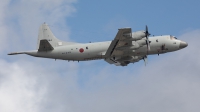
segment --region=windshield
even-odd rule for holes
[[[178,39],[174,36],[171,36],[170,34],[170,38],[171,40],[175,40]]]

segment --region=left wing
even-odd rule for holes
[[[121,47],[126,46],[128,46],[132,45],[132,41],[126,41],[132,37],[132,33],[131,28],[122,28],[120,29],[119,30],[115,38],[111,43],[107,51],[105,56],[108,57],[118,56],[122,56],[124,53],[124,51],[115,49]]]
[[[115,38],[114,39],[111,43],[105,55],[105,61],[106,61],[111,64],[114,64],[118,66],[126,66],[130,63],[133,63],[138,61],[142,59],[144,59],[145,56],[133,56],[129,55],[129,52],[131,51],[127,51],[127,48],[131,46],[136,46],[132,44],[132,39],[131,41],[132,36],[132,32],[131,28],[120,28]]]

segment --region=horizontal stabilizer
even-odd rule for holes
[[[50,51],[54,49],[49,42],[45,39],[41,40],[40,39],[40,43],[38,51]]]
[[[25,54],[25,52],[14,52],[12,53],[7,54],[10,55],[14,55],[21,54]]]

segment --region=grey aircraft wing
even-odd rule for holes
[[[121,47],[125,46],[132,45],[132,41],[126,41],[131,38],[131,32],[132,34],[131,28],[123,28],[119,29],[119,30],[117,34],[113,41],[111,43],[105,55],[107,57],[120,56],[124,54],[125,53],[121,50],[119,50],[115,49]]]
[[[127,47],[133,46],[133,44],[131,40],[132,36],[132,32],[131,28],[123,28],[119,29],[117,34],[113,41],[111,43],[105,55],[105,61],[106,61],[111,64],[114,64],[118,66],[126,66],[130,63],[133,63],[138,61],[144,58],[142,57],[144,56],[138,57],[135,56],[129,55],[129,52],[131,52],[131,51],[127,51],[126,48]]]

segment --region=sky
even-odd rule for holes
[[[95,0],[91,1],[87,0],[28,0],[1,0],[0,9],[0,99],[0,112],[81,112],[123,112],[121,111],[130,112],[190,112],[199,112],[200,108],[200,89],[200,58],[199,44],[200,38],[200,16],[198,12],[200,9],[200,0],[187,0],[183,1],[179,0],[166,0],[168,1],[154,0],[149,1],[145,0],[136,1],[128,0],[121,1],[119,0],[111,1],[103,0],[99,1]],[[80,62],[69,62],[61,60],[54,60],[41,58],[37,58],[26,55],[7,56],[8,52],[32,50],[36,49],[37,39],[39,27],[44,21],[48,24],[56,37],[62,40],[84,43],[113,40],[119,28],[126,27],[131,27],[133,31],[143,30],[147,24],[152,35],[164,35],[168,34],[176,36],[178,39],[188,42],[188,47],[178,51],[166,54],[148,56],[148,63],[146,67],[143,61],[134,64],[130,64],[126,67],[120,67],[109,64],[103,60]]]

